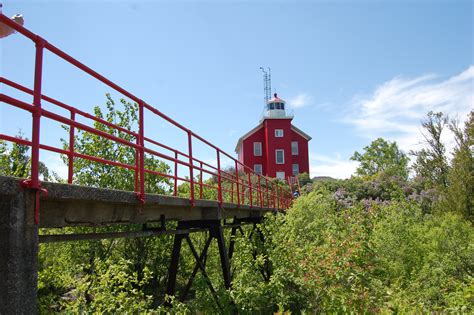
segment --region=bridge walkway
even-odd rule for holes
[[[170,266],[167,293],[174,296],[177,270],[182,241],[187,241],[197,261],[194,276],[199,269],[205,277],[206,250],[198,256],[188,235],[193,232],[210,231],[209,245],[214,238],[218,243],[225,288],[231,289],[230,260],[234,249],[232,237],[226,246],[223,229],[231,227],[233,236],[243,223],[258,224],[265,213],[283,211],[292,204],[291,192],[279,182],[259,174],[201,136],[174,120],[146,102],[69,55],[40,36],[17,24],[1,13],[0,22],[10,27],[34,45],[33,86],[29,87],[2,76],[0,80],[4,92],[0,93],[0,105],[7,115],[13,109],[31,113],[31,140],[0,132],[0,141],[30,147],[30,177],[25,179],[0,177],[0,305],[0,314],[19,313],[36,313],[37,258],[39,242],[48,242],[121,237],[142,237],[175,234]],[[88,77],[122,95],[136,105],[137,126],[135,130],[128,129],[43,93],[42,88],[45,78],[43,71],[43,56],[46,52],[57,60],[73,66]],[[120,191],[75,185],[79,160],[125,170],[133,175],[134,191]],[[124,147],[135,158],[126,160],[115,160],[78,149],[78,134],[89,134],[117,147]],[[114,224],[141,224],[142,229],[125,233],[39,235],[39,228],[58,228],[76,226],[105,226]],[[44,152],[59,154],[67,164],[67,184],[44,182],[40,176],[40,159]],[[165,123],[178,131],[179,140],[187,144],[184,149],[167,144],[145,128],[145,120],[148,125]],[[172,188],[171,196],[151,194],[146,188],[148,181],[165,178]],[[66,141],[62,142],[61,135],[47,133],[44,126],[45,121],[57,123],[67,131]],[[146,163],[149,158],[165,163],[171,171],[161,171]],[[214,154],[213,162],[208,162],[208,156],[200,158],[194,149],[197,145]],[[178,221],[178,229],[170,231],[165,229],[165,221]],[[189,196],[180,196],[179,185],[189,185]],[[214,191],[214,200],[204,200],[204,190]],[[149,228],[152,223],[161,223],[161,228]],[[214,178],[210,182],[204,178]],[[211,282],[209,288],[214,292]]]

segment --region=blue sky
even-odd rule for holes
[[[429,110],[442,111],[462,120],[474,106],[474,8],[473,1],[245,1],[18,1],[3,1],[3,13],[9,16],[19,13],[24,15],[26,27],[225,150],[231,154],[239,137],[258,124],[263,107],[263,87],[260,66],[269,66],[272,70],[272,87],[294,110],[294,124],[312,136],[310,162],[312,176],[348,177],[357,165],[349,159],[355,150],[359,150],[379,136],[398,142],[404,151],[416,148],[421,141],[419,122]],[[88,111],[95,105],[104,104],[105,94],[111,90],[51,55],[45,54],[44,93]],[[31,87],[33,82],[34,49],[32,43],[17,34],[0,40],[1,75]],[[21,128],[28,137],[31,129],[29,116],[2,104],[0,108],[0,132],[13,135]],[[168,144],[184,146],[185,136],[159,120],[149,118],[146,133]],[[62,132],[59,126],[46,122],[42,142],[56,144]],[[42,159],[61,174],[65,171],[57,156],[42,151]],[[215,161],[215,154],[196,145],[200,157],[207,161]]]

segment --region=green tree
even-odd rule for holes
[[[162,301],[168,257],[162,253],[170,253],[170,237],[161,238],[143,238],[76,242],[72,243],[45,244],[40,247],[39,298],[42,312],[47,313],[54,311],[96,313],[119,311],[117,312],[131,313],[146,309]],[[87,186],[133,191],[135,184],[134,172],[123,168],[76,157],[74,161],[74,183]],[[136,155],[135,149],[82,130],[76,130],[75,141],[75,151],[79,153],[134,166]],[[137,113],[138,106],[122,99],[118,106],[107,93],[106,111],[97,106],[93,110],[96,116],[130,131],[136,129],[138,120]],[[145,189],[147,193],[167,194],[171,186],[167,177],[145,173]],[[142,229],[141,225],[128,225],[91,228],[87,227],[65,228],[70,233],[105,232],[124,231]],[[95,121],[93,128],[134,143],[136,142],[135,136]],[[169,173],[169,166],[151,155],[145,155],[145,169],[165,174]],[[63,148],[68,151],[68,141],[63,139]],[[68,162],[67,157],[63,156],[64,163]],[[41,231],[48,234],[56,231]],[[65,125],[64,130],[70,131]]]
[[[455,213],[445,213],[430,215],[424,213],[417,201],[396,200],[388,202],[356,202],[344,208],[335,203],[336,196],[323,188],[299,197],[286,215],[270,215],[261,227],[265,237],[266,255],[258,255],[256,260],[252,259],[253,246],[244,238],[239,239],[232,263],[238,272],[234,274],[232,295],[239,308],[250,313],[273,313],[279,310],[288,310],[294,313],[412,313],[451,312],[469,313],[473,311],[473,279],[474,231],[471,224]],[[272,264],[273,274],[268,282],[263,281],[258,269],[268,260]]]
[[[364,153],[355,152],[351,159],[360,163],[356,171],[357,174],[363,176],[373,176],[382,173],[398,176],[406,179],[408,176],[408,158],[404,152],[400,150],[395,142],[390,143],[382,138],[378,138],[372,142],[369,146],[364,147]]]
[[[75,158],[74,163],[74,182],[80,185],[133,191],[135,183],[134,171],[112,165],[80,158]],[[77,129],[75,137],[75,152],[112,161],[134,166],[136,161],[136,150],[132,147],[118,143],[95,134]],[[138,121],[138,105],[128,102],[124,99],[120,99],[123,110],[118,109],[110,94],[106,94],[106,106],[107,112],[103,112],[99,106],[94,107],[94,115],[129,131],[137,129]],[[171,188],[169,179],[161,176],[145,173],[145,192],[150,193],[168,193]],[[93,127],[98,130],[125,140],[136,144],[136,136],[98,122],[94,122]],[[166,174],[170,172],[170,166],[151,155],[145,154],[145,169]],[[69,140],[61,139],[64,150],[69,150]],[[63,156],[63,161],[67,163],[67,156]],[[64,126],[65,131],[69,131],[69,127]]]
[[[446,157],[446,149],[444,144],[441,139],[443,133],[448,123],[448,117],[441,112],[434,113],[430,111],[427,115],[427,118],[422,122],[423,134],[427,147],[417,151],[411,151],[410,154],[414,155],[416,159],[412,167],[414,170],[418,179],[424,182],[426,186],[430,188],[435,187],[446,187],[448,183],[447,176],[449,167]]]
[[[30,148],[29,146],[15,143],[12,144],[10,149],[5,141],[0,140],[0,175],[17,177],[20,178],[30,178],[31,160],[29,152]],[[50,171],[43,162],[40,161],[38,170],[41,179],[45,181],[60,181],[59,176],[54,171]],[[16,137],[20,139],[29,140],[24,137],[22,132],[20,131]]]
[[[474,111],[471,112],[465,124],[464,128],[460,128],[456,122],[452,121],[449,126],[455,136],[456,142],[456,146],[453,153],[453,158],[451,162],[451,166],[447,175],[448,185],[444,191],[443,198],[440,203],[440,208],[444,210],[450,210],[462,214],[472,222],[474,222]]]

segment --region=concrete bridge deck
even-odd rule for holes
[[[141,203],[134,192],[95,188],[66,184],[44,182],[41,187],[47,189],[49,195],[40,197],[40,207],[39,226],[35,222],[35,190],[23,188],[19,178],[0,176],[0,314],[18,313],[33,314],[37,313],[37,293],[38,247],[40,242],[118,237],[125,237],[119,233],[87,234],[39,235],[39,228],[55,228],[79,226],[104,226],[112,224],[141,224],[161,222],[173,220],[178,222],[178,228],[174,230],[150,230],[138,231],[134,236],[151,236],[165,234],[175,234],[172,256],[170,266],[167,293],[174,296],[178,262],[182,239],[191,242],[188,235],[194,231],[210,230],[209,242],[216,238],[218,242],[225,286],[230,289],[230,269],[229,261],[232,256],[233,247],[231,238],[228,252],[224,239],[222,219],[233,219],[237,224],[226,226],[231,228],[234,236],[238,225],[244,222],[259,222],[265,213],[278,211],[272,208],[251,207],[247,205],[224,204],[220,205],[217,201],[205,200],[196,200],[192,206],[189,199],[169,196],[146,194],[145,204]],[[197,266],[201,263],[196,256]]]
[[[147,194],[145,198],[145,204],[141,204],[134,192],[97,188],[66,184],[43,182],[42,187],[48,190],[48,196],[41,196],[40,207],[40,228],[57,228],[69,226],[96,226],[112,224],[139,224],[153,222],[160,222],[163,216],[167,220],[185,221],[196,220],[215,220],[236,218],[240,219],[261,217],[268,212],[276,211],[276,209],[244,205],[238,205],[230,203],[223,203],[221,207],[217,201],[209,200],[195,200],[193,207],[189,199],[171,196]],[[0,176],[0,198],[9,199],[24,190],[19,184],[20,179],[11,177]]]

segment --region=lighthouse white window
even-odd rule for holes
[[[252,143],[254,144],[254,156],[262,156],[262,143],[260,142],[256,142]]]
[[[291,144],[292,155],[297,155],[299,154],[298,147],[298,142],[296,141],[292,141]]]
[[[276,159],[276,164],[284,164],[284,150],[277,150],[275,151]]]
[[[299,164],[292,164],[292,172],[293,176],[295,176],[299,174]]]
[[[254,167],[254,172],[258,174],[262,174],[262,165],[260,164],[255,164]]]
[[[283,131],[283,129],[275,129],[275,137],[282,137],[284,136]]]

